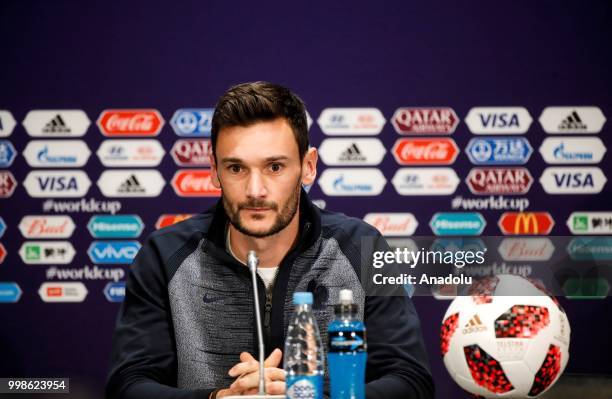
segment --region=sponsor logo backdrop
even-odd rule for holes
[[[14,348],[0,366],[1,376],[84,375],[99,385],[104,381],[113,325],[130,263],[148,234],[211,207],[220,194],[209,182],[210,127],[216,99],[230,85],[247,80],[265,79],[289,85],[307,102],[311,143],[320,149],[317,181],[308,189],[312,200],[328,209],[366,220],[399,246],[410,236],[494,235],[508,236],[498,251],[505,262],[518,265],[549,257],[553,251],[567,251],[575,258],[588,257],[581,240],[597,234],[602,246],[611,246],[612,218],[610,176],[612,161],[606,149],[612,145],[610,62],[588,62],[573,55],[591,50],[576,45],[572,22],[556,23],[561,17],[548,9],[542,11],[556,28],[534,25],[529,38],[514,25],[492,24],[490,32],[445,28],[444,22],[490,18],[485,9],[452,7],[434,11],[434,7],[421,3],[417,14],[399,2],[395,13],[380,5],[343,28],[354,36],[335,37],[337,18],[324,19],[332,41],[315,47],[309,31],[295,32],[295,41],[306,47],[282,50],[290,62],[284,65],[261,49],[263,44],[224,36],[228,29],[198,9],[198,2],[188,3],[175,24],[186,31],[180,46],[153,39],[144,53],[123,38],[159,36],[147,21],[136,21],[112,46],[101,28],[82,33],[83,52],[55,48],[70,38],[61,30],[29,26],[70,65],[50,65],[35,42],[9,49],[5,59],[27,56],[32,60],[25,66],[6,64],[4,73],[20,83],[6,83],[0,110],[0,307],[10,322],[3,332],[3,346]],[[612,373],[611,363],[596,353],[612,323],[607,299],[587,303],[565,301],[573,328],[572,357],[568,371]],[[448,302],[416,297],[439,397],[460,397],[438,358],[437,329]],[[372,11],[394,29],[364,33]],[[554,248],[546,235],[577,235],[569,248]],[[576,7],[576,20],[602,20],[595,8]],[[290,29],[281,10],[269,9],[265,21]],[[105,9],[87,13],[91,27],[106,27]],[[109,46],[125,59],[113,66],[99,62]],[[168,9],[154,6],[142,12],[158,22],[167,17]],[[483,53],[498,53],[503,62],[468,63],[464,60],[482,57]],[[531,12],[509,4],[504,11],[518,22]],[[68,24],[76,9],[70,12],[53,12],[55,26]],[[405,15],[428,14],[441,24],[434,33],[427,18],[419,22]],[[529,74],[510,54],[531,54]],[[45,362],[38,361],[29,341],[48,348]],[[280,45],[278,35],[266,30],[266,47]],[[251,24],[247,9],[232,11],[238,20]],[[585,32],[593,44],[607,45],[604,37]],[[298,16],[320,18],[313,7]],[[347,48],[356,58],[339,56],[338,49]],[[6,28],[19,32],[18,18]],[[503,45],[495,40],[520,35]],[[195,43],[204,36],[213,46]],[[473,38],[492,34],[487,43]],[[527,40],[538,35],[548,39],[542,42]],[[545,42],[559,52],[537,47]],[[221,15],[234,7],[221,4]],[[439,65],[453,63],[450,73]],[[86,361],[77,352],[89,353]]]

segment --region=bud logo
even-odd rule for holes
[[[600,132],[606,119],[599,107],[589,106],[580,106],[578,107],[548,107],[544,109],[539,119],[544,131],[548,133],[596,133]]]
[[[97,121],[98,126],[103,135],[108,136],[128,136],[132,137],[151,136],[155,136],[159,134],[164,123],[164,120],[159,112],[154,109],[107,109],[102,112]]]
[[[474,107],[469,112],[465,119],[465,121],[472,133],[477,134],[522,134],[527,132],[532,122],[532,119],[528,111],[523,107]]]
[[[484,137],[482,138],[474,138],[470,140],[466,149],[467,155],[472,163],[482,165],[492,165],[497,164],[502,165],[525,164],[531,156],[533,150],[528,140],[522,137]]]
[[[11,142],[7,140],[0,140],[0,168],[8,168],[13,162],[17,154],[15,149]]]
[[[573,234],[601,234],[612,235],[612,212],[573,212],[567,220],[567,226]]]
[[[552,164],[592,164],[599,163],[602,159],[606,151],[604,143],[597,137],[550,137],[545,139],[540,148],[539,151],[546,162]]]
[[[21,297],[22,291],[17,283],[13,282],[0,282],[0,303],[14,303],[18,302]]]
[[[551,216],[548,212],[506,212],[501,215],[498,224],[499,228],[504,235],[548,235],[551,231],[555,223]]]
[[[414,195],[448,195],[454,193],[460,181],[455,171],[451,168],[399,168],[392,179],[392,183],[398,193],[405,196]]]
[[[141,219],[138,215],[93,215],[87,225],[87,227],[90,233],[94,238],[135,238],[140,235],[144,227],[144,225]]]
[[[319,148],[319,153],[323,162],[328,165],[348,166],[355,165],[378,165],[382,160],[386,152],[385,148],[379,139],[371,138],[356,138],[352,139],[336,138],[324,139]]]
[[[182,166],[210,166],[210,157],[212,154],[212,144],[210,139],[182,139],[175,142],[171,150],[171,155],[177,165]]]
[[[447,138],[432,139],[426,138],[405,138],[397,140],[393,147],[392,152],[397,162],[402,165],[446,165],[454,163],[459,151],[458,147],[453,139]]]
[[[71,217],[66,215],[57,216],[33,215],[23,216],[18,227],[22,234],[26,238],[69,238],[72,234],[75,228],[75,225]]]
[[[0,198],[6,198],[10,197],[13,193],[17,185],[17,181],[15,179],[13,175],[10,171],[0,171]]]
[[[550,259],[555,249],[554,245],[549,238],[539,237],[533,237],[529,238],[505,238],[501,243],[498,249],[498,252],[505,261],[546,261]]]
[[[23,154],[28,164],[33,167],[80,167],[85,165],[91,153],[84,141],[78,140],[33,140],[28,143]]]
[[[550,194],[595,194],[601,192],[607,180],[599,167],[550,167],[545,169],[539,180],[544,190]]]
[[[328,135],[376,135],[380,133],[385,123],[385,120],[380,110],[376,108],[325,108],[322,112],[317,121],[322,131]]]
[[[91,182],[85,172],[78,170],[55,171],[53,170],[40,170],[36,171],[31,171],[27,176],[24,182],[24,186],[31,197],[40,198],[45,198],[50,197],[54,198],[75,197],[82,197],[88,192]]]
[[[27,264],[70,264],[76,252],[70,242],[66,241],[25,241],[20,248],[19,254],[23,262]]]
[[[111,302],[123,302],[125,295],[125,290],[126,286],[125,282],[110,282],[104,288],[103,292],[107,300]]]
[[[107,197],[158,197],[166,183],[160,173],[156,170],[108,170],[103,172],[97,182],[101,192]]]
[[[318,182],[323,192],[329,196],[375,196],[381,193],[386,183],[386,179],[379,169],[371,168],[329,168],[324,170]]]
[[[527,168],[520,167],[510,168],[495,168],[489,167],[487,168],[473,168],[466,178],[466,182],[471,192],[478,195],[501,194],[524,194],[528,192],[533,182],[533,178]]]
[[[94,241],[88,248],[87,252],[92,262],[98,264],[131,264],[141,246],[138,241]]]
[[[418,222],[412,213],[369,213],[364,217],[364,221],[369,224],[378,229],[383,236],[389,236],[393,237],[402,236],[408,236],[412,235],[418,226]]]
[[[165,153],[164,149],[158,141],[154,139],[138,139],[132,140],[120,139],[114,140],[104,140],[96,153],[103,165],[113,167],[151,167],[159,165]]]
[[[391,121],[397,133],[402,134],[452,134],[455,130],[460,120],[453,109],[449,108],[398,108],[394,114]]]
[[[155,226],[157,230],[158,229],[164,228],[180,222],[184,220],[188,219],[194,215],[192,214],[162,214],[158,219]]]
[[[212,118],[214,113],[214,108],[203,108],[201,109],[180,109],[175,112],[170,122],[173,129],[178,136],[197,137],[211,137]]]
[[[430,226],[435,235],[444,236],[450,235],[453,236],[465,236],[480,235],[486,225],[486,221],[480,213],[476,212],[442,212],[434,214],[430,222]]]
[[[38,290],[39,295],[44,302],[83,302],[87,296],[88,292],[85,286],[82,282],[64,282],[60,283],[44,282]]]
[[[0,137],[6,137],[10,136],[13,130],[16,125],[16,122],[11,112],[7,110],[0,110]]]
[[[85,134],[90,124],[90,121],[85,112],[81,110],[34,110],[29,112],[23,122],[23,124],[28,134],[35,137],[80,137]]]
[[[215,187],[212,183],[211,171],[208,169],[194,169],[190,170],[178,170],[174,176],[171,183],[174,190],[177,195],[183,197],[217,197],[221,195],[221,190]]]

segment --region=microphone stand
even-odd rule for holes
[[[254,395],[228,396],[224,399],[286,399],[286,395],[269,395],[266,393],[265,382],[265,369],[264,365],[265,357],[265,350],[263,338],[263,331],[261,319],[260,307],[257,280],[257,269],[259,260],[254,250],[249,250],[247,257],[247,264],[251,272],[254,300],[255,313],[256,319],[257,334],[259,353],[259,392]]]

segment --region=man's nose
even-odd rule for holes
[[[267,191],[264,179],[260,173],[256,172],[252,172],[249,176],[246,191],[246,196],[253,198],[261,198],[267,196]]]

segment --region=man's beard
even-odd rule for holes
[[[222,197],[223,206],[231,224],[239,231],[245,235],[257,238],[262,238],[274,235],[287,227],[296,215],[299,204],[301,189],[301,183],[299,179],[296,187],[292,192],[291,196],[288,198],[280,212],[278,212],[278,204],[274,202],[262,200],[251,200],[246,202],[240,203],[236,206],[229,203],[225,197]],[[267,231],[254,231],[248,228],[241,222],[240,211],[246,208],[266,208],[276,212],[276,218],[272,226]]]

